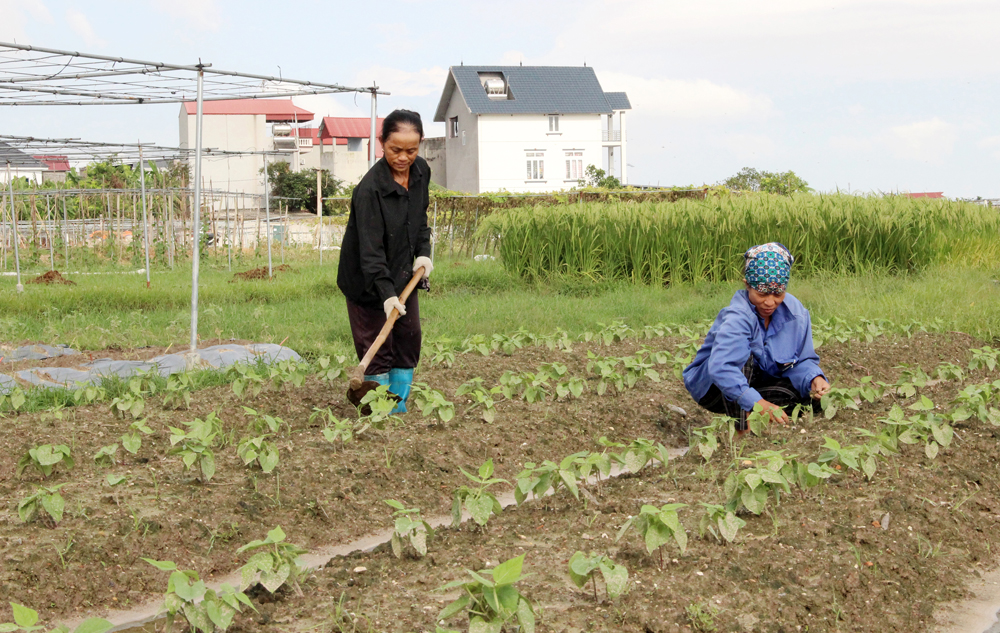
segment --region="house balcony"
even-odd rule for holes
[[[602,130],[602,142],[605,146],[610,145],[620,145],[622,141],[622,134],[620,130]]]

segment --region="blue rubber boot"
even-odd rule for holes
[[[389,373],[381,373],[383,374],[369,375],[364,375],[364,381],[372,381],[377,383],[380,385],[390,385],[391,378]]]
[[[414,369],[392,368],[388,374],[390,391],[401,398],[391,413],[396,414],[407,412],[406,401],[410,393],[414,374]]]

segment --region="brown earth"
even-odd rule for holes
[[[51,270],[33,279],[25,282],[29,284],[40,284],[49,285],[53,284],[76,285],[76,282],[64,278],[58,271]]]
[[[446,595],[432,590],[463,574],[526,552],[524,592],[541,606],[540,631],[693,631],[686,609],[699,605],[722,631],[927,631],[935,604],[960,597],[975,568],[994,560],[1000,540],[1000,480],[996,448],[1000,430],[970,419],[956,426],[956,441],[931,461],[916,446],[883,463],[871,483],[849,471],[818,488],[785,496],[763,516],[745,515],[748,524],[732,546],[697,538],[698,502],[722,503],[721,485],[733,456],[725,446],[706,464],[696,454],[590,489],[593,500],[579,501],[564,495],[506,510],[485,529],[438,530],[426,558],[396,560],[385,548],[334,561],[305,584],[305,598],[286,594],[260,605],[261,615],[243,616],[232,630],[432,631]],[[0,597],[37,608],[49,622],[143,603],[163,593],[167,576],[139,559],[172,560],[211,579],[239,567],[238,547],[280,524],[292,542],[311,548],[345,542],[391,525],[384,499],[394,498],[431,516],[449,513],[451,490],[466,482],[458,467],[470,470],[492,457],[499,476],[511,480],[526,461],[556,460],[578,450],[599,450],[593,440],[602,435],[624,443],[641,436],[675,447],[686,445],[689,428],[709,422],[672,375],[659,384],[644,380],[622,395],[596,396],[593,377],[582,399],[539,403],[503,402],[492,425],[458,402],[456,418],[443,424],[410,412],[401,426],[367,434],[343,448],[329,445],[309,417],[314,406],[331,406],[338,417],[350,416],[343,379],[330,385],[310,378],[302,388],[286,387],[240,401],[227,387],[194,393],[191,411],[162,410],[156,397],[148,399],[148,423],[154,430],[135,457],[118,448],[118,465],[99,469],[90,458],[100,447],[117,441],[129,424],[112,416],[105,405],[6,418],[0,449]],[[168,428],[219,409],[228,438],[238,442],[248,421],[241,404],[282,417],[287,424],[275,437],[282,459],[275,476],[244,467],[235,454],[235,443],[216,449],[217,473],[209,484],[198,483],[168,451]],[[931,371],[943,361],[965,366],[976,340],[952,333],[823,346],[823,366],[836,385],[847,386],[869,373],[890,384],[898,378],[902,362]],[[508,356],[461,355],[453,368],[422,368],[417,376],[453,400],[457,386],[477,375],[491,386],[506,369],[534,371],[543,362],[564,362],[572,375],[585,376],[586,349],[607,357],[634,353],[643,345],[671,351],[678,340],[577,345],[572,354],[531,347]],[[798,428],[778,427],[762,438],[750,436],[734,448],[742,453],[778,448],[814,461],[824,435],[849,440],[853,427],[873,428],[892,402],[888,399],[827,420],[815,419]],[[633,534],[614,544],[616,530],[645,503],[669,502],[689,503],[680,515],[691,539],[685,554],[669,545],[663,571]],[[576,549],[605,552],[628,567],[634,582],[630,595],[595,606],[592,593],[570,585],[565,563]],[[65,484],[66,516],[55,528],[19,522],[15,505],[39,485]],[[31,445],[70,443],[78,464],[44,482],[33,471],[14,477],[16,462]],[[944,382],[920,391],[940,405],[949,402],[963,385],[997,379],[981,373],[959,382]],[[106,473],[129,476],[126,488],[108,488]],[[678,404],[690,413],[686,419],[666,407]],[[888,530],[872,525],[889,513]],[[342,595],[345,614],[334,616]],[[458,617],[448,627],[465,628]]]
[[[268,272],[268,268],[265,266],[239,273],[234,274],[233,278],[230,283],[237,281],[262,280],[269,278]],[[294,270],[289,264],[280,264],[282,265],[272,266],[272,278],[274,273],[283,272],[294,272]]]

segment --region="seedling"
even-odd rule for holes
[[[183,405],[186,410],[190,408],[191,395],[195,388],[193,376],[186,372],[174,373],[168,377],[166,386],[164,390],[163,407],[166,409],[178,409]]]
[[[581,397],[586,388],[586,381],[582,378],[574,376],[556,384],[556,397],[560,399],[564,398],[570,394],[575,398]]]
[[[655,444],[650,440],[640,438],[635,440],[627,446],[621,457],[621,460],[626,470],[633,473],[637,473],[652,461],[658,460],[665,465],[669,462],[669,454],[667,448],[660,443]]]
[[[476,485],[472,487],[463,485],[456,489],[453,495],[452,512],[452,527],[458,527],[461,523],[461,511],[463,504],[474,520],[480,526],[485,526],[491,514],[497,515],[502,511],[502,507],[498,500],[487,488],[500,483],[508,483],[505,479],[492,478],[494,471],[493,460],[489,459],[479,467],[477,477],[460,468],[461,472]]]
[[[276,433],[285,422],[282,418],[274,416],[261,412],[249,407],[243,406],[243,412],[252,417],[251,428],[254,433]],[[310,422],[315,417],[315,413],[310,418]]]
[[[146,424],[146,419],[133,421],[129,426],[131,433],[122,435],[120,439],[124,449],[133,455],[137,453],[142,444],[142,438],[141,434],[149,435],[153,433],[152,429]]]
[[[717,505],[700,502],[705,511],[700,521],[699,530],[703,538],[707,530],[720,542],[724,539],[728,542],[733,543],[738,531],[746,525],[745,521],[737,516],[734,512],[721,505]]]
[[[414,401],[421,410],[421,414],[425,417],[432,415],[436,415],[442,422],[448,422],[454,417],[455,409],[453,403],[447,400],[441,392],[435,389],[431,388],[425,383],[413,383],[411,393]]]
[[[57,491],[66,484],[65,483],[50,487],[38,486],[34,494],[20,501],[18,505],[18,514],[23,523],[33,522],[43,512],[50,517],[54,524],[58,524],[62,519],[65,507],[65,500]]]
[[[15,385],[6,392],[0,392],[0,411],[7,409],[12,410],[16,412],[22,408],[26,401],[26,394],[19,386]]]
[[[515,499],[519,505],[531,494],[536,498],[542,497],[550,491],[555,494],[561,485],[568,489],[575,498],[579,499],[578,479],[585,479],[586,475],[581,477],[579,466],[590,454],[585,451],[566,456],[559,464],[546,460],[539,466],[531,462],[525,463],[525,467],[517,476],[515,483]]]
[[[822,464],[837,464],[845,466],[853,470],[859,470],[859,459],[861,454],[864,449],[862,446],[843,446],[837,441],[824,435],[825,442],[821,447],[828,450],[818,457],[817,461]]]
[[[599,380],[597,390],[598,395],[604,395],[610,386],[614,386],[619,394],[625,390],[625,379],[623,375],[616,370],[617,366],[621,363],[621,359],[610,358],[606,358],[596,355],[589,350],[587,354],[588,359],[586,370],[589,372],[594,371],[598,376]]]
[[[509,623],[516,622],[521,633],[535,633],[535,614],[531,603],[513,585],[523,578],[522,573],[524,554],[504,562],[493,569],[485,569],[478,572],[466,570],[471,580],[463,579],[450,582],[439,589],[444,591],[461,587],[463,591],[463,595],[443,609],[438,615],[437,620],[447,620],[465,609],[469,616],[469,631],[500,633]]]
[[[1000,350],[985,345],[983,348],[975,349],[969,349],[972,355],[968,367],[970,371],[976,371],[983,369],[993,372],[1000,363]]]
[[[209,589],[196,572],[189,570],[180,571],[174,562],[142,558],[146,562],[163,571],[171,571],[164,599],[164,609],[166,613],[166,633],[172,632],[177,614],[183,615],[192,630],[204,633],[212,633],[228,629],[237,613],[242,612],[242,606],[257,610],[242,590],[237,590],[227,583],[223,583],[219,592]]]
[[[406,509],[404,505],[395,500],[390,499],[383,501],[395,510],[392,515],[395,519],[394,530],[391,540],[391,544],[394,555],[398,558],[402,556],[404,539],[408,539],[419,558],[427,554],[427,538],[433,535],[434,531],[426,521],[422,519],[419,508]]]
[[[227,370],[226,375],[232,382],[231,387],[235,395],[241,398],[248,394],[254,397],[259,395],[267,383],[267,379],[258,372],[256,367],[240,363],[235,363]]]
[[[442,339],[441,341],[435,342],[431,345],[431,353],[429,361],[429,366],[434,366],[440,364],[448,368],[452,367],[455,361],[455,352],[450,346],[451,341],[447,339]]]
[[[499,385],[488,389],[484,386],[482,378],[476,377],[462,384],[456,391],[456,398],[467,396],[473,401],[466,411],[466,414],[476,408],[482,406],[481,418],[488,423],[493,423],[496,413],[495,403],[496,405],[495,397],[502,393],[502,389]]]
[[[340,378],[346,378],[349,373],[349,368],[346,356],[337,355],[332,358],[325,356],[320,357],[317,361],[319,369],[316,375],[322,380],[331,382]]]
[[[201,472],[201,481],[206,484],[214,476],[215,470],[214,454],[212,450],[219,432],[218,427],[218,421],[214,413],[210,413],[205,420],[197,419],[188,424],[190,430],[186,431],[173,427],[169,427],[171,432],[170,442],[173,447],[168,454],[177,454],[181,456],[185,471],[191,468],[197,464]]]
[[[237,453],[245,465],[249,465],[256,462],[264,473],[268,473],[272,472],[279,462],[279,455],[277,447],[267,439],[270,435],[263,435],[255,438],[245,438],[238,446]]]
[[[106,399],[106,391],[104,387],[90,383],[77,383],[78,387],[74,392],[73,400],[78,405],[87,405],[97,401],[102,401]]]
[[[693,443],[697,448],[700,454],[705,461],[709,461],[719,447],[715,424],[709,426],[696,428],[692,428],[691,432],[693,439]]]
[[[14,623],[0,623],[0,633],[12,633],[16,631],[23,631],[27,633],[41,630],[45,627],[38,626],[39,616],[37,611],[10,601],[14,619]],[[110,622],[100,618],[88,618],[75,628],[72,633],[104,633],[115,626]],[[49,631],[49,633],[71,633],[69,627],[61,625]]]
[[[30,449],[21,457],[17,465],[16,474],[19,478],[27,467],[33,466],[42,474],[43,478],[49,478],[56,466],[60,466],[67,470],[71,469],[76,465],[68,445],[41,445]]]
[[[726,508],[735,513],[743,506],[758,516],[763,512],[770,492],[774,492],[776,500],[780,500],[780,491],[790,493],[789,481],[782,472],[787,462],[785,456],[776,451],[763,451],[751,456],[750,463],[755,465],[743,468],[739,460],[734,460],[734,469],[723,484],[727,500]],[[766,460],[766,464],[761,463]]]
[[[243,591],[256,581],[272,594],[288,581],[298,595],[303,595],[297,579],[304,573],[303,563],[300,557],[306,550],[290,543],[285,542],[286,535],[279,526],[267,533],[266,539],[253,541],[238,549],[237,553],[257,551],[240,569],[241,573],[240,591]]]
[[[612,559],[605,555],[592,553],[588,556],[581,551],[577,551],[571,557],[568,564],[570,578],[578,588],[583,588],[588,581],[592,582],[594,594],[595,603],[599,602],[597,594],[596,579],[596,572],[600,571],[604,581],[608,600],[613,600],[628,591],[628,571],[624,565],[614,563]]]
[[[145,409],[145,401],[141,394],[136,394],[131,391],[127,391],[113,398],[109,408],[116,417],[124,418],[127,415],[136,420],[142,414]]]
[[[116,456],[118,444],[112,444],[103,447],[98,450],[93,457],[94,462],[99,466],[112,466],[117,463]]]
[[[474,352],[478,352],[483,356],[489,356],[491,352],[491,347],[485,336],[480,334],[475,334],[464,339],[459,350],[460,354],[465,354]]]
[[[826,419],[833,419],[839,410],[847,408],[848,409],[858,410],[858,406],[850,389],[838,388],[832,387],[828,393],[821,398],[821,405]]]
[[[371,426],[379,430],[384,430],[387,421],[392,420],[399,422],[399,418],[391,414],[396,405],[396,400],[389,395],[388,385],[381,385],[363,396],[358,407],[359,417]],[[361,413],[367,407],[371,410],[367,416]]]
[[[267,365],[266,371],[271,382],[272,388],[280,390],[287,382],[297,388],[301,388],[309,372],[310,367],[307,362],[299,362],[291,359],[288,359]]]
[[[911,368],[906,365],[901,365],[896,367],[902,369],[900,380],[895,385],[897,395],[907,398],[914,396],[917,389],[925,387],[930,379],[920,367]]]
[[[632,527],[643,537],[647,552],[651,554],[656,551],[659,557],[659,566],[661,570],[663,563],[662,546],[671,540],[675,541],[682,553],[686,550],[687,540],[687,535],[679,520],[677,510],[688,506],[685,504],[666,504],[659,508],[651,505],[642,505],[639,515],[629,518],[619,531],[616,538],[616,542],[621,540],[625,533]]]

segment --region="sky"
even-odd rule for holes
[[[450,2],[423,0],[328,2],[301,0],[294,5],[254,0],[89,0],[0,0],[0,40],[60,49],[185,64],[203,60],[216,68],[358,86],[377,85],[393,94],[379,99],[380,116],[400,106],[422,113],[428,136],[444,135],[443,123],[431,123],[450,66],[497,64],[592,66],[605,91],[627,91],[634,109],[627,113],[629,184],[676,185],[716,184],[745,167],[771,171],[793,171],[819,191],[942,191],[949,197],[1000,198],[1000,3],[995,0],[686,0],[657,0]],[[0,108],[0,133],[107,141],[178,144],[178,106],[144,106]],[[369,96],[337,95],[296,98],[296,102],[322,116],[369,116]]]

